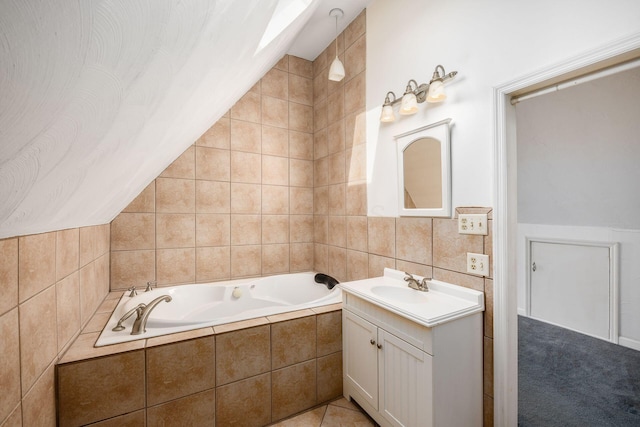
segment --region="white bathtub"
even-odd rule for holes
[[[134,297],[128,297],[128,292],[124,293],[96,343],[96,347],[147,338],[265,316],[341,302],[341,291],[337,285],[331,291],[323,284],[315,283],[313,271],[257,278],[159,288],[146,292],[140,292]],[[161,301],[151,313],[146,324],[146,332],[138,335],[131,335],[135,314],[122,323],[126,330],[116,332],[112,330],[123,315],[141,303],[148,303],[161,295],[169,295],[173,299],[169,302]]]

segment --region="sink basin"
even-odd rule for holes
[[[407,275],[402,271],[385,268],[383,276],[347,282],[343,282],[339,285],[343,292],[343,304],[358,306],[358,299],[364,300],[427,327],[431,327],[479,312],[484,311],[484,296],[482,292],[432,279],[428,281],[429,287],[429,293],[409,288],[403,277]]]
[[[427,293],[408,288],[403,288],[395,286],[382,286],[375,286],[370,289],[372,293],[380,297],[402,303],[415,304],[420,304],[428,301]]]

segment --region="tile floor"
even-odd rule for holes
[[[378,425],[358,407],[344,398],[341,398],[328,404],[305,412],[299,415],[271,425],[271,427],[370,427],[374,427]]]

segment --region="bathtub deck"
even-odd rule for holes
[[[290,320],[317,314],[321,314],[342,309],[342,303],[334,304],[252,319],[209,327],[151,338],[143,338],[129,342],[98,347],[93,347],[122,295],[122,291],[109,293],[89,322],[58,362],[58,364],[64,364],[99,357],[158,346],[202,337],[230,332],[237,330]]]

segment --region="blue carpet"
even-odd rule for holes
[[[570,427],[574,426],[621,427],[631,426],[640,427],[640,352],[519,315],[518,325],[519,329],[518,362],[519,366],[518,425],[524,427]]]

